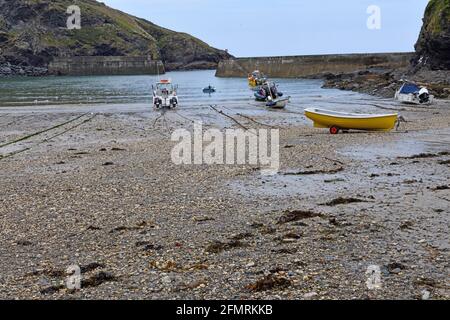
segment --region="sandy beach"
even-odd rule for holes
[[[0,109],[0,177],[2,189],[0,193],[0,299],[367,299],[420,299],[428,292],[431,299],[450,299],[449,277],[450,125],[450,102],[442,100],[430,107],[387,104],[379,112],[400,112],[409,121],[401,125],[400,130],[387,133],[371,132],[354,132],[332,136],[326,130],[313,128],[300,112],[282,111],[262,114],[218,107],[248,128],[280,128],[281,171],[275,176],[262,176],[257,168],[245,165],[174,165],[169,157],[174,144],[169,135],[177,128],[192,128],[193,122],[202,120],[206,126],[222,129],[237,127],[236,123],[208,108],[157,112],[146,105],[36,106],[6,107]],[[72,291],[65,288],[66,269],[73,264],[81,266],[82,290]],[[366,283],[369,266],[378,266],[381,271],[381,289],[369,290]],[[28,135],[29,138],[6,145]]]

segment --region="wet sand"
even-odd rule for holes
[[[297,109],[275,112],[230,105],[218,108],[249,128],[266,128],[270,125],[281,128],[281,167],[279,175],[267,177],[251,166],[196,165],[178,166],[172,164],[170,134],[175,128],[191,128],[193,120],[203,120],[205,127],[228,128],[237,127],[235,123],[204,106],[161,113],[142,105],[64,106],[0,108],[0,169],[2,191],[0,195],[0,298],[63,299],[260,299],[420,299],[426,289],[432,299],[449,299],[449,292],[450,112],[450,101],[441,101],[431,108],[399,105],[373,98],[367,105],[376,104],[382,113],[398,110],[408,121],[400,130],[389,133],[357,132],[332,136],[326,130],[314,129]],[[73,292],[65,288],[66,268],[74,264],[80,265],[83,276],[82,290]],[[366,270],[371,265],[380,266],[382,289],[368,291]],[[2,145],[37,132],[31,138],[6,146]]]

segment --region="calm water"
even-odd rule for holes
[[[36,78],[16,78],[0,79],[0,107],[22,106],[65,105],[89,105],[112,104],[151,104],[151,85],[158,80],[156,76],[95,76],[91,77],[58,77]],[[245,107],[251,106],[260,107],[264,105],[254,101],[253,94],[249,89],[245,78],[215,78],[215,71],[191,71],[187,72],[174,72],[168,73],[162,77],[172,79],[172,83],[179,85],[180,108],[186,108],[213,104],[236,107],[240,106]],[[307,107],[328,107],[336,110],[361,111],[374,110],[373,106],[368,105],[374,98],[355,93],[335,90],[321,89],[321,80],[280,79],[272,79],[277,82],[280,91],[291,97],[290,109],[303,109]],[[202,89],[209,85],[216,87],[217,92],[211,95],[202,93]]]

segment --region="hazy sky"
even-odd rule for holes
[[[187,32],[220,49],[228,49],[234,56],[261,56],[341,53],[388,52],[413,51],[422,23],[422,19],[428,0],[245,0],[102,0],[109,6],[149,20],[161,26],[177,31]],[[367,21],[371,15],[366,12],[370,5],[377,5],[381,11],[381,29],[368,29]]]

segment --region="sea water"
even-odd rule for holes
[[[252,109],[256,112],[264,107],[264,103],[256,102],[254,98],[254,92],[249,89],[246,78],[216,78],[214,70],[198,71],[170,72],[161,76],[72,76],[31,78],[27,77],[0,78],[0,107],[18,107],[25,106],[30,107],[68,105],[82,105],[87,107],[106,104],[117,105],[148,105],[151,109],[152,99],[152,92],[151,87],[160,79],[171,79],[173,84],[178,86],[178,92],[180,103],[180,108],[206,108],[210,105],[222,106],[236,109],[243,108],[247,110]],[[343,111],[356,112],[373,111],[377,110],[371,105],[375,98],[359,93],[329,89],[322,89],[322,80],[290,79],[271,79],[276,82],[280,91],[292,99],[287,109],[301,112],[308,107],[317,107]],[[210,94],[204,94],[202,89],[210,85],[216,88],[217,92]]]

